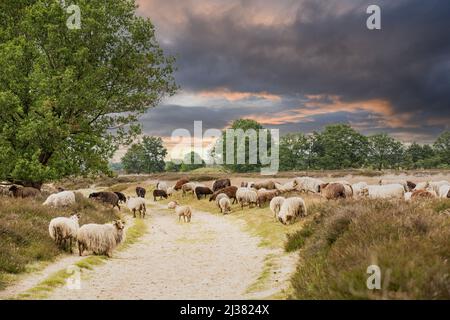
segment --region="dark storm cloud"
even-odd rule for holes
[[[240,92],[266,92],[282,96],[285,105],[262,110],[267,113],[304,106],[296,100],[306,95],[337,95],[346,103],[376,99],[388,101],[394,110],[390,117],[399,117],[398,128],[386,127],[384,132],[406,131],[401,128],[402,124],[416,124],[414,131],[429,135],[435,135],[448,126],[445,120],[450,120],[450,42],[447,37],[450,26],[450,2],[445,0],[401,0],[397,1],[353,0],[305,0],[276,2],[294,14],[291,20],[285,23],[282,16],[275,17],[275,23],[259,24],[245,21],[254,13],[245,1],[234,1],[235,5],[212,14],[201,14],[193,6],[202,6],[203,1],[192,2],[192,7],[187,6],[173,18],[174,24],[170,27],[171,20],[161,21],[161,37],[168,41],[161,41],[165,50],[178,57],[176,80],[184,90],[195,92],[225,88]],[[199,120],[203,117],[207,125],[221,128],[232,119],[255,113],[243,108],[227,107],[212,109],[207,106],[200,108],[183,108],[165,105],[156,112],[150,111],[147,121],[156,124],[161,132],[167,132],[166,128],[182,127],[192,119]],[[375,119],[368,121],[369,111],[358,113],[332,112],[333,116],[327,115],[312,116],[308,119],[318,123],[305,125],[316,128],[330,120],[337,122],[367,123],[374,131],[381,130],[382,121]],[[371,4],[379,4],[382,9],[382,31],[369,31],[366,27],[366,7]],[[271,6],[269,1],[250,1],[261,8]],[[279,125],[289,131],[296,124],[288,123]],[[177,2],[165,1],[168,11],[171,3],[175,6]],[[158,28],[158,19],[155,12],[155,23]]]

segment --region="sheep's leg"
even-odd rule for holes
[[[82,256],[84,249],[83,251],[83,246],[81,242],[79,240],[78,243],[79,256]]]

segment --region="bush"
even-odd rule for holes
[[[310,211],[316,218],[303,230],[289,236],[285,248],[289,251],[301,248],[298,268],[291,280],[294,290],[292,298],[303,299],[450,299],[450,266],[448,262],[450,255],[450,220],[448,213],[450,201],[444,200],[410,203],[391,201],[362,200],[364,201],[344,201],[336,203],[327,202],[316,206]],[[366,281],[369,276],[366,272],[368,265],[377,264],[382,271],[382,290],[367,290]]]

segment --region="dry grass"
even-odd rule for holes
[[[304,229],[291,236],[285,247],[290,250],[300,249],[300,258],[296,274],[291,278],[295,292],[292,298],[303,299],[450,299],[450,218],[447,212],[450,207],[450,200],[437,200],[419,203],[406,203],[402,201],[376,201],[360,200],[319,204],[312,209],[314,217]],[[366,272],[367,267],[373,264],[379,265],[382,273],[382,290],[367,290],[366,281],[369,276]]]
[[[60,216],[69,216],[76,212],[82,214],[80,224],[93,223],[105,223],[111,221],[118,217],[118,212],[104,207],[85,198],[77,193],[77,203],[69,208],[63,209],[58,209],[42,206],[42,199],[31,200],[29,199],[14,199],[7,197],[0,198],[0,289],[5,286],[12,275],[26,272],[29,265],[38,262],[50,261],[63,252],[60,248],[57,247],[48,234],[48,224],[52,218]]]

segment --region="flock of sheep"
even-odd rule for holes
[[[344,198],[398,199],[409,201],[420,199],[445,198],[450,198],[450,181],[431,181],[416,184],[406,180],[381,180],[375,185],[370,185],[365,182],[359,182],[354,184],[344,181],[326,182],[320,179],[309,177],[299,177],[283,184],[270,180],[257,183],[251,182],[242,182],[240,187],[232,186],[230,179],[224,179],[216,180],[213,184],[212,189],[198,182],[191,182],[186,178],[180,180],[173,186],[169,187],[166,182],[158,182],[153,193],[155,202],[157,197],[166,199],[176,192],[182,192],[183,197],[192,194],[199,200],[204,196],[210,195],[209,201],[214,201],[222,214],[230,213],[232,204],[238,203],[242,209],[246,206],[256,206],[261,207],[268,203],[271,210],[277,220],[284,224],[293,224],[298,218],[306,216],[307,212],[305,201],[300,197],[286,197],[282,195],[293,191],[316,194],[328,200]],[[176,200],[169,203],[168,208],[181,211],[185,210],[192,214],[189,206],[180,206]]]
[[[237,203],[242,209],[246,206],[251,207],[262,207],[268,203],[270,209],[277,221],[286,225],[294,223],[297,219],[307,216],[307,209],[304,199],[298,196],[285,197],[286,194],[293,191],[316,194],[328,200],[344,198],[401,199],[412,201],[420,199],[450,198],[450,181],[429,181],[416,184],[410,181],[402,180],[380,180],[378,184],[372,185],[362,182],[351,184],[345,181],[326,182],[316,178],[308,177],[298,177],[283,184],[270,180],[257,183],[253,182],[242,182],[240,187],[232,186],[230,179],[221,179],[214,182],[211,188],[197,182],[192,182],[185,178],[178,180],[174,186],[168,186],[168,182],[158,182],[153,193],[153,200],[166,199],[178,191],[185,197],[191,194],[198,199],[209,196],[209,201],[214,201],[222,214],[227,214],[231,212],[233,204]],[[85,251],[110,256],[115,247],[124,240],[124,222],[119,219],[109,224],[87,224],[79,227],[79,214],[75,214],[69,218],[63,217],[52,219],[49,225],[49,233],[52,239],[59,245],[72,251],[72,244],[76,240],[80,257]],[[146,212],[146,190],[139,186],[135,189],[137,197],[127,197],[121,192],[95,192],[90,194],[88,198],[116,207],[120,210],[120,203],[125,203],[136,219],[137,212],[141,218],[145,218]],[[43,204],[55,207],[65,207],[76,203],[75,192],[58,189],[58,192],[50,195]],[[27,187],[12,186],[6,191],[15,198],[22,198],[35,197],[41,195],[38,189]],[[192,216],[192,207],[185,205],[181,205],[176,201],[170,201],[168,208],[174,210],[179,219],[190,223]]]

